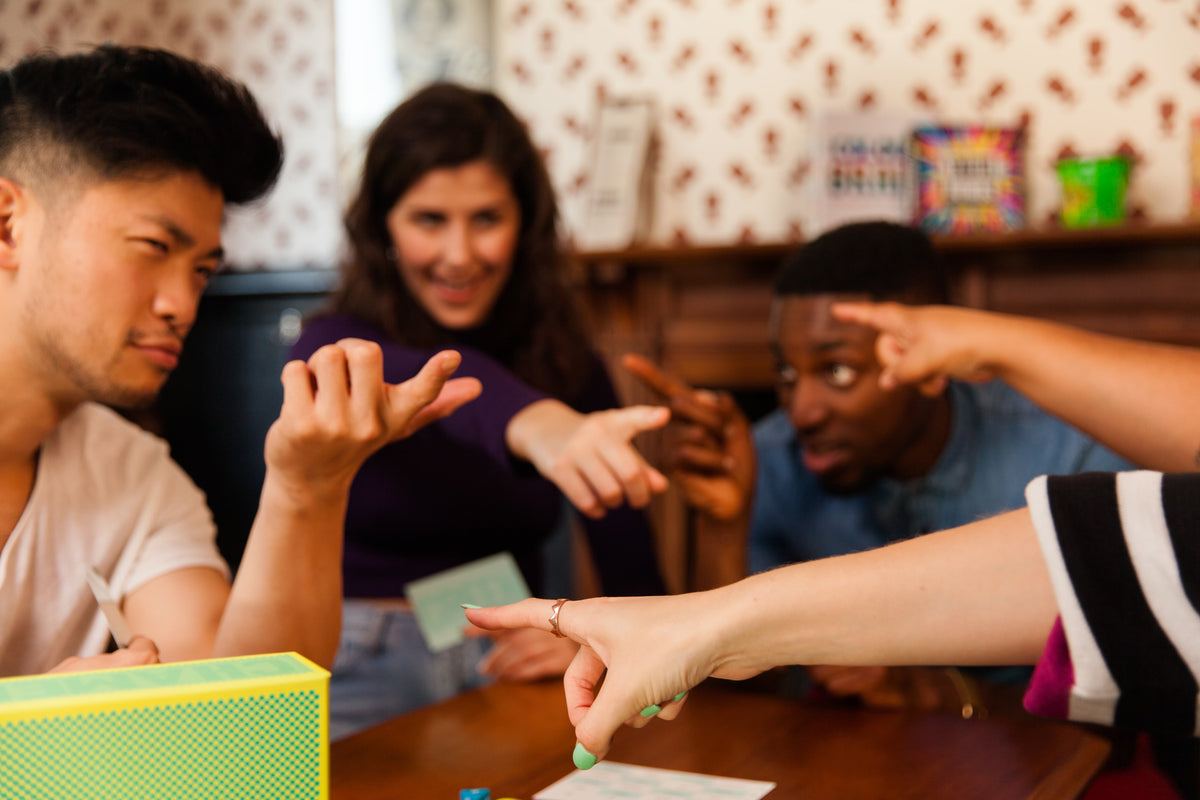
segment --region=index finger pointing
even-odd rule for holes
[[[831,307],[831,313],[834,318],[843,322],[859,324],[882,331],[893,329],[900,324],[898,304],[891,302],[876,303],[870,302],[836,302]]]
[[[554,632],[550,620],[555,601],[547,599],[529,598],[509,605],[481,608],[464,607],[467,618],[473,625],[487,630],[529,628],[534,628],[550,633]],[[563,635],[576,641],[582,641],[572,635],[560,608],[558,618],[559,630]],[[573,605],[566,602],[563,607]]]
[[[622,364],[625,369],[640,379],[651,389],[665,398],[673,398],[677,396],[691,394],[692,389],[689,385],[665,372],[644,357],[631,353],[626,353],[622,358]]]
[[[660,406],[652,406],[638,405],[612,410],[604,413],[611,415],[611,420],[614,426],[611,430],[622,438],[628,440],[643,432],[663,427],[670,420],[671,414],[670,409]]]

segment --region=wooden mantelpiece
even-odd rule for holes
[[[692,248],[648,248],[576,254],[576,270],[592,320],[598,346],[609,359],[618,391],[627,403],[655,401],[648,391],[619,369],[619,356],[627,351],[643,354],[694,385],[735,390],[770,390],[774,368],[767,345],[767,320],[773,277],[785,255],[798,245],[782,243]],[[954,300],[964,305],[1054,319],[1122,336],[1200,346],[1200,222],[1081,230],[1049,229],[964,237],[935,237],[934,243],[950,270]],[[689,587],[690,527],[679,499],[669,496],[654,509],[671,589]],[[650,435],[643,446],[652,459],[661,453],[661,441]]]
[[[1053,318],[1120,335],[1200,345],[1200,223],[1083,230],[1048,229],[1000,235],[934,238],[936,247],[950,268],[956,302],[971,306]],[[795,244],[686,248],[652,248],[582,253],[575,257],[601,345],[612,354],[625,345],[658,359],[696,384],[740,388],[769,387],[771,365],[764,347],[771,282],[779,264]]]

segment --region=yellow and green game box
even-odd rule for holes
[[[81,798],[265,798],[293,800],[328,797],[328,672],[293,652],[106,670],[0,679],[0,797],[27,800]]]

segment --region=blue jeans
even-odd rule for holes
[[[330,690],[330,739],[336,740],[396,716],[486,684],[491,680],[477,673],[477,665],[490,647],[490,638],[471,639],[439,653],[429,652],[412,612],[406,610],[382,608],[369,601],[346,599],[343,606],[343,623],[339,649],[333,666]]]

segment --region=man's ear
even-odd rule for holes
[[[17,246],[20,239],[26,205],[26,198],[21,188],[8,178],[0,177],[0,270],[8,270],[15,269],[17,265]]]

